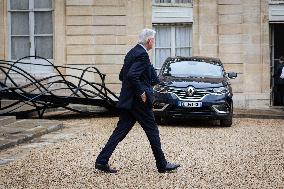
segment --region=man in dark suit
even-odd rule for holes
[[[284,58],[282,55],[279,59],[279,61],[277,65],[276,63],[275,70],[275,76],[274,74],[275,79],[276,95],[276,101],[277,105],[282,106],[284,106]]]
[[[152,108],[153,94],[152,86],[159,83],[157,75],[151,63],[147,51],[153,48],[155,31],[150,29],[143,29],[139,36],[139,43],[127,53],[124,60],[124,64],[119,74],[119,78],[122,82],[122,86],[118,104],[117,107],[120,108],[120,114],[117,126],[110,137],[107,143],[98,156],[96,160],[95,168],[108,173],[114,173],[118,171],[109,167],[108,161],[119,142],[123,140],[137,121],[142,127],[146,134],[151,146],[156,162],[157,169],[161,173],[171,171],[176,169],[180,166],[178,165],[167,162],[161,147],[159,132],[158,128],[156,124]]]

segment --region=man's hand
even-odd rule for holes
[[[145,103],[147,99],[146,93],[144,92],[141,96],[142,101]]]

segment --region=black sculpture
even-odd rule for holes
[[[0,105],[0,115],[18,115],[36,111],[41,119],[45,111],[50,108],[56,108],[61,107],[76,112],[84,114],[92,114],[92,111],[87,110],[83,111],[69,106],[72,104],[76,104],[98,106],[104,107],[111,111],[115,111],[116,110],[115,106],[119,98],[105,86],[105,79],[106,75],[101,73],[96,67],[89,67],[82,69],[69,66],[56,66],[48,60],[37,56],[28,56],[15,61],[16,62],[10,61],[0,60],[0,103],[3,100],[12,100],[10,104]],[[53,69],[53,71],[47,75],[36,75],[29,73],[22,67],[26,66],[39,67],[46,67]],[[97,81],[89,81],[85,79],[87,74],[92,74]],[[45,64],[32,63],[26,60],[39,59]],[[75,70],[80,73],[73,75],[68,74],[68,70]]]

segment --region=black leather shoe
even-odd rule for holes
[[[169,172],[175,170],[179,167],[181,166],[179,164],[167,163],[167,165],[162,169],[158,169],[159,174],[160,173],[164,173]]]
[[[119,171],[111,168],[110,167],[108,164],[102,164],[96,163],[95,166],[95,168],[106,173],[116,173]]]

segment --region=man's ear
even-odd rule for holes
[[[150,39],[148,39],[146,43],[148,45],[150,43]]]
[[[151,39],[148,39],[145,45],[146,47],[147,48],[148,48],[150,40]]]

